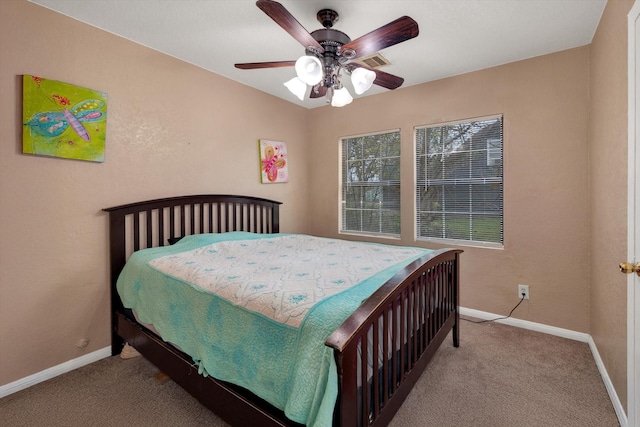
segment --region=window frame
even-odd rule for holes
[[[495,114],[486,116],[476,117],[452,121],[415,126],[413,129],[414,180],[413,181],[414,190],[413,195],[414,210],[413,212],[414,240],[418,242],[429,242],[461,246],[504,249],[505,236],[504,231],[505,208],[504,191],[504,171],[505,167],[504,156],[505,151],[504,124],[504,114]],[[485,241],[426,236],[420,236],[420,229],[419,220],[420,208],[418,200],[419,177],[418,174],[419,167],[418,140],[418,131],[422,129],[435,128],[460,124],[486,121],[496,119],[500,119],[501,127],[501,174],[500,178],[501,194],[500,227],[501,242],[493,242]],[[496,149],[488,146],[489,141],[487,140],[486,154]],[[487,158],[487,166],[492,166],[488,164],[490,158]]]
[[[402,176],[400,169],[397,182],[398,190],[398,208],[397,212],[398,218],[398,233],[392,233],[354,230],[344,228],[345,221],[344,216],[346,201],[343,191],[344,185],[343,181],[344,177],[344,146],[345,140],[357,138],[362,138],[371,136],[396,133],[398,136],[398,168],[401,168],[402,158],[402,133],[400,128],[393,128],[395,129],[384,130],[340,137],[338,141],[339,172],[338,187],[338,233],[341,235],[348,235],[372,237],[396,240],[401,240],[402,219],[401,214],[402,209],[401,202],[401,196]]]

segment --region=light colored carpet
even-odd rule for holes
[[[444,343],[392,422],[390,427],[445,426],[503,427],[534,426],[554,427],[619,426],[616,415],[587,344],[494,323],[476,324],[461,322],[461,347],[453,348],[450,336]],[[207,426],[222,427],[227,425],[170,380],[157,379],[158,370],[143,358],[124,360],[117,357],[111,357],[0,399],[0,424],[4,426],[100,426],[105,425],[130,426]]]
[[[588,344],[527,330],[494,323],[474,324],[462,321],[460,348],[454,348],[446,340],[392,422],[391,427],[439,426],[548,427],[592,427],[620,426],[615,412],[590,350]]]

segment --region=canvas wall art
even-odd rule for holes
[[[259,140],[259,146],[261,165],[261,183],[285,183],[289,181],[288,170],[287,148],[285,143],[281,142],[266,140]]]
[[[29,75],[23,75],[23,153],[98,162],[104,162],[106,132],[107,94],[102,92],[62,82]]]

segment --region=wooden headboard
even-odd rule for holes
[[[279,206],[281,202],[256,197],[233,195],[193,195],[150,200],[102,209],[109,213],[109,230],[112,316],[118,311],[122,311],[123,307],[116,289],[117,279],[131,253],[140,249],[169,245],[171,240],[188,235],[208,233],[221,233],[233,231],[244,231],[258,233],[279,233]],[[122,345],[114,340],[113,354],[119,352],[117,346]]]
[[[207,233],[220,233],[232,231],[246,231],[258,233],[279,233],[279,202],[250,196],[224,195],[194,195],[157,199],[102,209],[109,213],[111,246],[110,250],[112,271],[118,274],[131,252],[145,248],[169,245],[170,240],[188,235]]]

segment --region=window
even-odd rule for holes
[[[503,245],[503,147],[502,116],[469,121],[421,127],[415,129],[416,153],[416,218],[418,239],[448,239],[487,244]]]
[[[363,234],[382,234],[399,237],[400,233],[400,130],[388,132],[341,138],[341,155],[341,223],[340,232],[351,232]]]
[[[486,143],[487,147],[487,166],[494,166],[501,163],[502,159],[502,143],[501,139],[495,138],[488,138]]]

